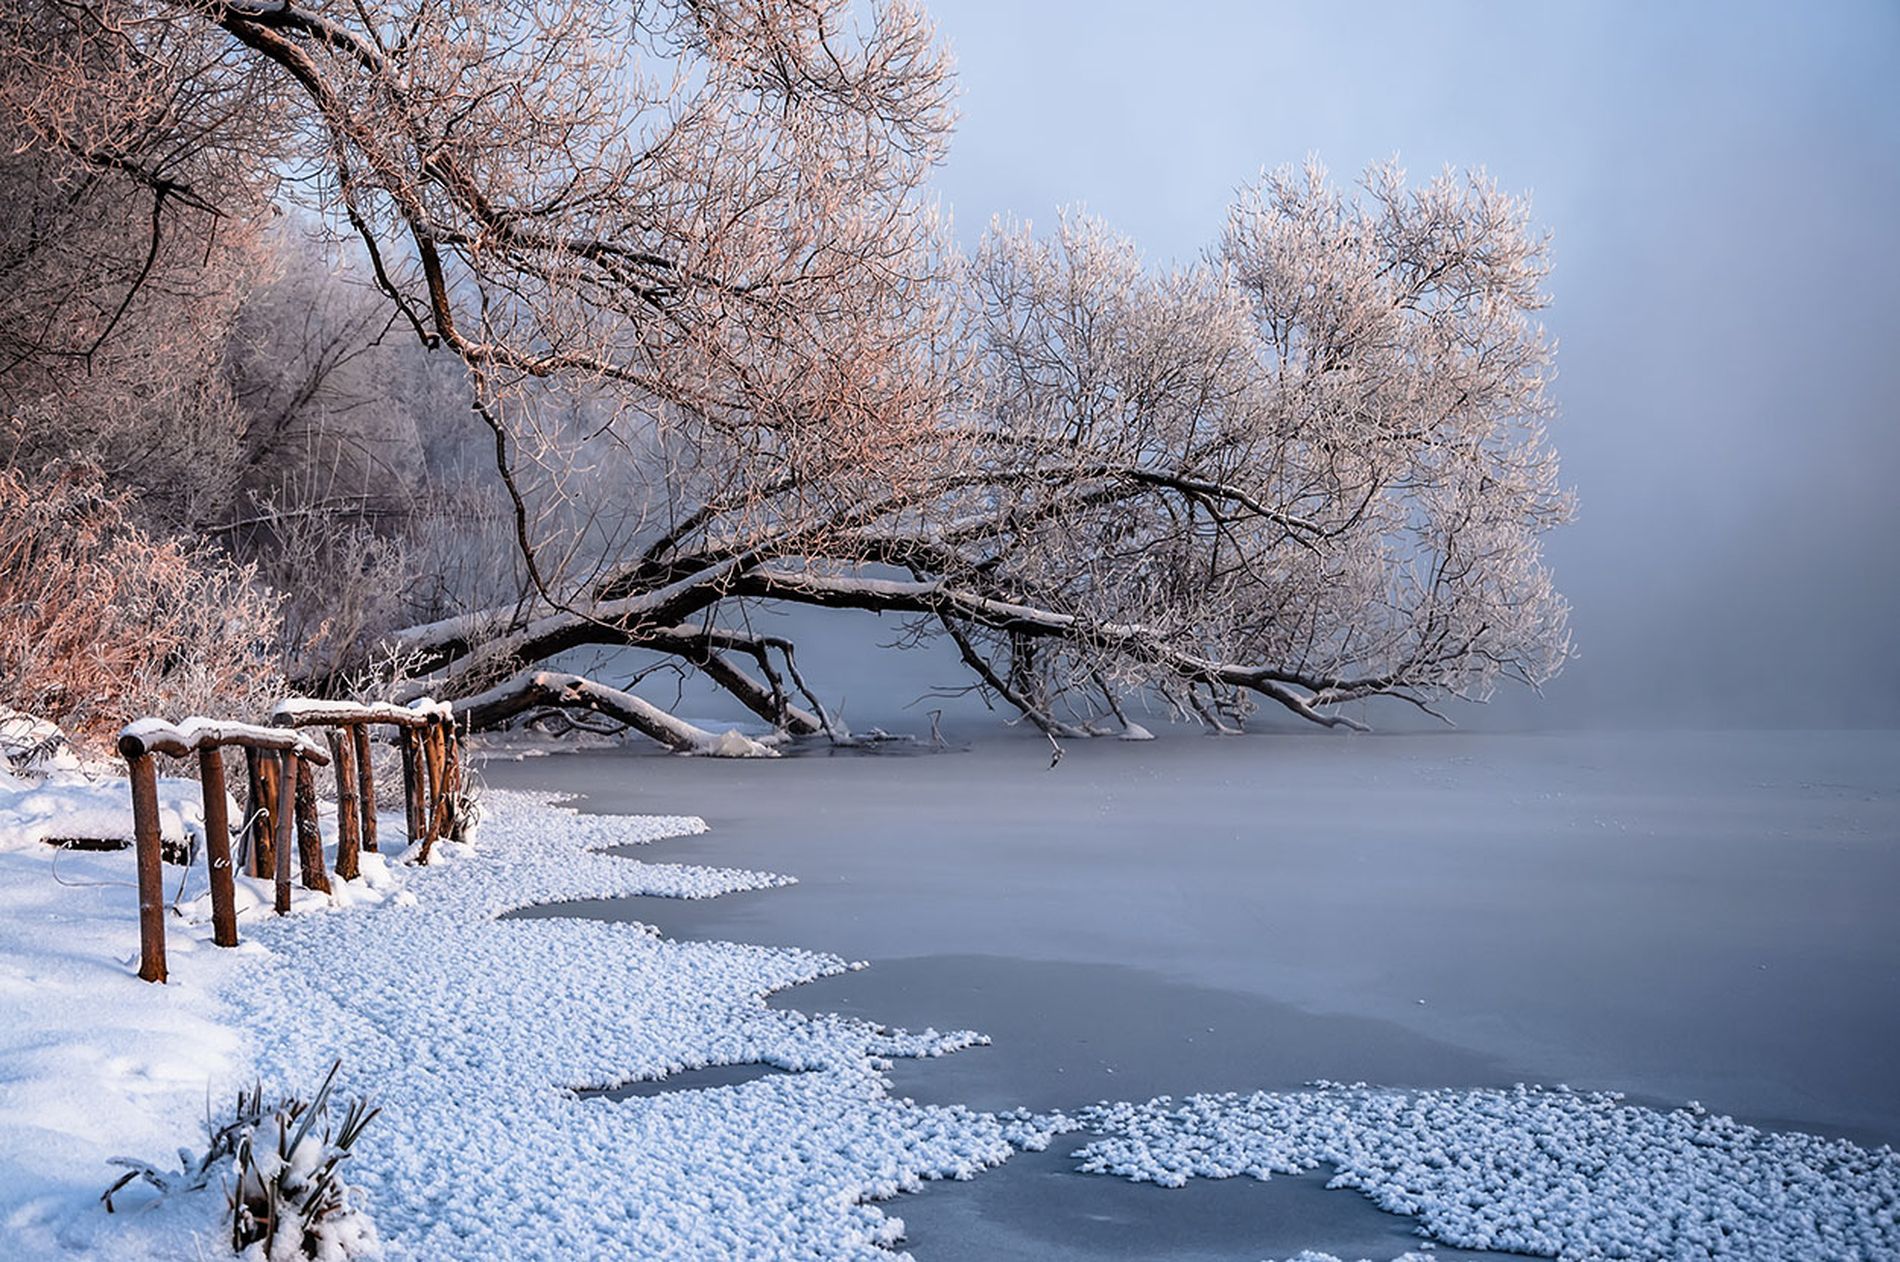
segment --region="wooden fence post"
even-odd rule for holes
[[[234,878],[223,762],[220,748],[209,746],[198,750],[206,843],[206,855],[213,912],[214,942],[221,947],[235,947],[238,943],[234,894]]]
[[[425,779],[426,775],[425,761],[421,755],[419,729],[401,727],[399,733],[404,777],[406,825],[407,836],[412,849],[421,843],[424,824]]]
[[[415,862],[426,865],[430,860],[434,843],[443,832],[448,799],[445,746],[441,721],[432,718],[423,728],[422,758],[428,769],[429,793],[423,843]]]
[[[252,875],[267,879],[273,876],[276,868],[275,853],[280,802],[281,758],[263,751],[247,747],[247,756],[255,772],[255,785],[251,813],[253,825]]]
[[[447,836],[458,843],[466,840],[466,831],[462,808],[463,769],[461,743],[455,720],[451,717],[445,720],[443,726],[447,790],[445,798],[447,817]]]
[[[332,891],[324,860],[313,771],[308,759],[298,758],[295,797],[296,819],[301,865],[301,883],[305,889],[328,893]]]
[[[277,760],[278,766],[277,791],[273,813],[274,844],[275,912],[286,915],[291,907],[292,851],[296,785],[300,760],[294,752],[282,751]]]
[[[373,853],[378,852],[377,804],[372,752],[367,723],[357,723],[350,728],[353,743],[358,779],[359,798],[361,806],[361,844],[363,849]]]
[[[154,757],[142,751],[128,758],[133,810],[141,944],[139,977],[147,982],[163,983],[167,980],[161,847]]]
[[[327,736],[332,755],[336,784],[337,812],[337,842],[335,868],[337,876],[344,880],[355,880],[360,876],[359,855],[360,847],[358,785],[355,767],[355,753],[351,730],[330,729]]]

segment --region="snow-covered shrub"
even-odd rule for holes
[[[254,584],[251,574],[203,547],[153,537],[131,521],[124,498],[108,492],[95,476],[73,472],[31,479],[0,467],[0,652],[0,704],[55,723],[81,745],[97,745],[125,722],[151,712],[175,717],[203,711],[237,719],[260,717],[283,691],[277,600]]]
[[[367,1125],[379,1112],[360,1099],[352,1102],[333,1126],[329,1105],[341,1061],[334,1063],[315,1096],[309,1102],[291,1096],[267,1109],[261,1084],[240,1093],[228,1117],[207,1124],[208,1146],[201,1157],[181,1147],[179,1171],[166,1171],[139,1159],[116,1157],[109,1162],[126,1170],[101,1198],[110,1213],[114,1196],[137,1179],[155,1188],[161,1197],[204,1190],[223,1162],[234,1162],[235,1185],[228,1189],[232,1249],[248,1262],[295,1262],[302,1259],[342,1262],[380,1257],[382,1250],[373,1222],[360,1203],[357,1190],[343,1181],[340,1169]]]
[[[238,1139],[235,1154],[238,1183],[231,1195],[233,1248],[256,1262],[286,1262],[304,1258],[333,1262],[378,1256],[381,1250],[373,1222],[355,1201],[355,1190],[342,1180],[340,1166],[375,1113],[361,1098],[351,1103],[334,1129],[327,1112],[339,1065],[334,1064],[313,1101],[288,1100]]]

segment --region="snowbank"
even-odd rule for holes
[[[133,825],[129,787],[123,778],[91,778],[72,772],[60,772],[43,779],[11,776],[0,770],[0,851],[34,847],[50,840],[108,841],[132,845]],[[157,781],[161,838],[172,841],[203,840],[203,815],[199,784],[196,780],[162,777]],[[233,803],[229,818],[237,820],[242,816]]]
[[[219,951],[202,934],[174,929],[169,944],[174,983],[158,987],[137,979],[138,927],[132,851],[70,852],[43,845],[18,831],[21,817],[38,824],[49,817],[14,800],[0,857],[0,1057],[0,1211],[9,1257],[46,1257],[109,1235],[125,1218],[106,1218],[95,1202],[115,1173],[104,1164],[108,1157],[125,1154],[162,1160],[183,1143],[200,1148],[208,1090],[222,1098],[247,1079],[249,1056],[220,996],[270,961],[259,946]],[[206,1195],[192,1220],[210,1231],[216,1191]],[[168,888],[179,869],[167,868]]]

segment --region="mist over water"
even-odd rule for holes
[[[1266,6],[1212,3],[1160,22],[1150,6],[941,0],[930,7],[959,58],[963,121],[938,188],[967,244],[1000,212],[1050,223],[1058,206],[1081,203],[1136,239],[1154,262],[1192,260],[1217,237],[1232,190],[1261,170],[1317,153],[1342,177],[1396,151],[1416,177],[1446,165],[1485,165],[1506,189],[1531,193],[1536,219],[1555,234],[1548,325],[1559,341],[1555,441],[1581,502],[1581,521],[1550,538],[1548,557],[1573,608],[1578,657],[1542,700],[1516,690],[1457,717],[1469,726],[1889,726],[1900,723],[1900,673],[1890,668],[1900,633],[1900,320],[1900,248],[1892,231],[1900,195],[1900,10],[1890,5],[1643,4]],[[1374,706],[1369,716],[1387,726],[1406,721],[1398,709]]]

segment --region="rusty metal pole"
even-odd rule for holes
[[[379,849],[377,827],[377,804],[372,752],[367,723],[352,724],[351,731],[358,777],[362,849],[374,853]]]
[[[162,865],[154,757],[140,746],[138,752],[127,755],[132,798],[140,928],[140,965],[138,976],[148,982],[163,983],[167,980]]]
[[[294,752],[282,751],[276,760],[279,771],[273,818],[275,833],[274,844],[275,912],[287,915],[291,906],[292,856],[296,787],[300,760]]]
[[[234,892],[234,870],[231,850],[226,790],[221,750],[214,745],[198,749],[208,869],[213,913],[214,943],[222,948],[238,945]]]
[[[332,729],[326,735],[332,755],[336,785],[337,815],[336,875],[343,880],[356,880],[360,876],[359,861],[360,836],[358,814],[358,786],[354,760],[354,744],[349,731]]]

